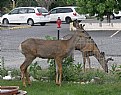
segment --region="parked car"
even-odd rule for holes
[[[118,14],[114,13],[109,17],[112,19],[120,19],[121,17],[121,12],[120,10]]]
[[[49,11],[50,18],[50,22],[54,22],[57,21],[57,18],[60,17],[61,21],[66,21],[64,22],[69,23],[73,20],[77,19],[79,21],[85,20],[86,18],[86,16],[82,14],[77,13],[76,9],[79,7],[71,6],[67,6],[69,7],[58,7],[54,8]]]
[[[0,10],[0,24],[1,22],[1,18],[3,14]]]
[[[43,7],[20,7],[16,8],[9,12],[9,13],[2,16],[1,21],[2,24],[17,23],[17,24],[26,23],[29,25],[34,25],[35,23],[39,23],[43,26],[48,22],[49,22],[50,19],[48,13],[47,9],[46,9]]]

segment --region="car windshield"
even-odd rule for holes
[[[39,8],[37,9],[39,13],[48,13],[48,11],[44,8]]]
[[[0,11],[0,17],[2,17],[2,13]]]

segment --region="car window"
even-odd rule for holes
[[[19,9],[19,14],[23,14],[27,13],[27,8],[23,8]]]
[[[57,11],[57,13],[67,13],[72,12],[74,11],[70,8],[59,8]]]
[[[54,9],[50,11],[50,14],[56,14],[57,9]]]
[[[0,12],[0,16],[1,18],[3,14],[1,13],[3,12]]]
[[[9,14],[18,14],[19,10],[20,9],[16,9],[12,10]]]
[[[37,9],[39,13],[48,13],[48,11],[44,8],[39,8]]]
[[[31,8],[29,8],[28,11],[28,13],[35,13],[35,10]]]

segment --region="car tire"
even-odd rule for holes
[[[65,22],[66,20],[67,25],[68,24],[72,21],[70,17],[66,17]]]
[[[46,23],[40,23],[41,26],[45,26]]]
[[[27,24],[33,26],[34,25],[34,21],[32,19],[28,19]]]
[[[6,24],[4,25],[8,24],[9,24],[9,23],[8,19],[3,19],[2,24]]]
[[[110,14],[110,19],[115,19],[115,17],[113,13],[111,16]]]
[[[116,19],[120,19],[120,17],[115,17]]]

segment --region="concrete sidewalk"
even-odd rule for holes
[[[84,29],[87,30],[121,30],[121,23],[101,23],[103,24],[97,23],[79,23],[81,24],[85,24]]]

